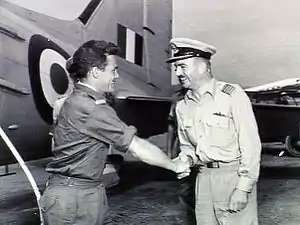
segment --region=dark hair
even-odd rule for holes
[[[86,77],[91,68],[96,67],[101,68],[99,69],[104,69],[107,63],[107,55],[116,55],[120,52],[118,46],[113,43],[105,41],[91,40],[83,44],[82,44],[74,54],[72,58],[72,63],[67,68],[68,72],[70,73],[70,77],[76,81],[81,80]]]

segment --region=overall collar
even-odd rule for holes
[[[79,81],[75,85],[75,89],[77,89],[77,90],[85,92],[96,101],[96,100],[105,99],[105,92],[97,92],[94,88],[89,85]]]

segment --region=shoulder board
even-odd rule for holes
[[[95,103],[96,105],[105,104],[106,102],[106,100],[104,99],[99,99],[101,100],[96,100]]]
[[[230,84],[225,84],[222,89],[221,91],[226,94],[229,95],[231,95],[236,89],[237,88]]]

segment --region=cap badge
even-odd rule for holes
[[[179,51],[178,47],[173,43],[172,42],[169,46],[170,50],[172,50],[174,54],[178,53]]]

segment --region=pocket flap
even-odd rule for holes
[[[185,119],[183,122],[183,127],[184,129],[189,128],[193,126],[193,122],[192,119]]]
[[[222,116],[210,115],[207,119],[206,123],[210,126],[214,126],[224,128],[228,128],[229,126],[229,118],[228,118],[224,116]]]
[[[39,202],[41,209],[44,213],[48,212],[55,204],[56,202],[56,198],[55,196],[47,195],[42,195]]]

